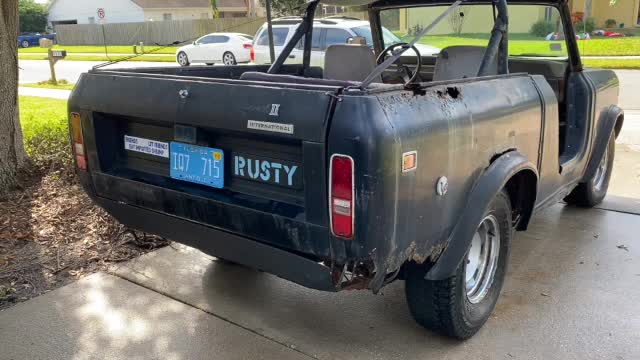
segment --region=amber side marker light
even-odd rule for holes
[[[414,170],[417,168],[417,152],[415,151],[411,151],[403,154],[402,161],[402,172],[406,172]]]
[[[70,113],[71,121],[71,129],[73,137],[73,149],[75,156],[77,167],[82,170],[87,170],[87,163],[83,140],[80,114],[75,112]]]

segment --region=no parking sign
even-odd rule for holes
[[[106,15],[104,8],[98,8],[97,10],[97,14],[99,19],[104,19]]]

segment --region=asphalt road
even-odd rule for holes
[[[50,69],[47,61],[39,60],[19,60],[19,83],[34,83],[50,79]],[[55,66],[57,79],[60,80],[64,79],[75,84],[81,74],[88,71],[94,66],[104,63],[105,62],[85,61],[67,61],[61,60]],[[177,64],[164,62],[122,62],[106,68],[129,68],[156,67],[179,66]]]

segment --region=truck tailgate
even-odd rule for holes
[[[154,76],[140,74],[90,73],[83,75],[69,102],[70,111],[81,112],[87,154],[95,195],[198,222],[287,249],[325,258],[328,247],[325,138],[334,98],[327,95],[328,88],[277,87],[272,84],[207,79]],[[207,151],[219,160],[218,169],[222,171],[220,188],[171,176],[179,161],[176,157],[178,147]]]

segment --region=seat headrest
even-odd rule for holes
[[[367,46],[347,44],[336,44],[328,47],[325,54],[324,73],[324,79],[330,79],[348,81],[363,81],[372,71],[376,65],[374,54],[372,50]]]
[[[480,66],[487,48],[480,46],[469,46],[464,45],[460,46],[452,46],[442,49],[437,57],[434,72],[433,80],[435,81],[460,79],[473,77],[477,76]],[[489,75],[495,75],[498,73],[497,66],[497,57],[494,58]]]

